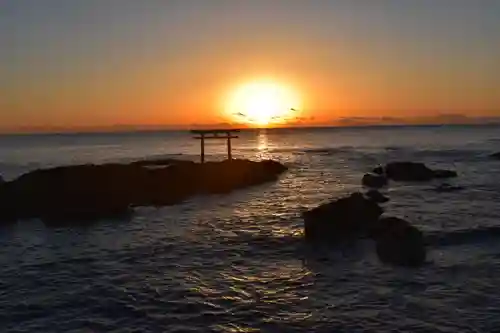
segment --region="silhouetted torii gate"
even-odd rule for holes
[[[240,132],[240,129],[211,129],[209,130],[191,130],[191,133],[195,134],[200,136],[196,136],[193,138],[200,140],[201,144],[201,163],[205,163],[205,140],[212,139],[227,139],[227,146],[228,160],[232,160],[231,140],[239,137],[231,133]]]

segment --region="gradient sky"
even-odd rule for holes
[[[442,113],[463,113],[469,115],[500,116],[500,1],[490,0],[173,0],[0,0],[0,127],[5,129],[34,126],[104,126],[114,124],[173,124],[221,122],[225,97],[237,84],[262,77],[269,77],[291,86],[301,94],[303,112],[317,121],[326,121],[341,117],[401,116],[432,115]]]

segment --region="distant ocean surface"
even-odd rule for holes
[[[278,181],[224,195],[197,197],[179,205],[157,209],[139,209],[131,221],[103,221],[89,227],[48,229],[38,220],[25,221],[0,229],[0,332],[358,332],[500,332],[500,162],[489,159],[488,154],[500,151],[500,126],[428,126],[310,129],[284,129],[245,131],[233,143],[233,156],[239,158],[279,160],[291,168]],[[423,230],[429,241],[429,263],[420,269],[395,268],[380,263],[371,242],[365,240],[350,248],[310,249],[303,241],[301,212],[329,200],[361,189],[360,181],[363,174],[379,164],[397,160],[422,161],[433,167],[456,169],[460,175],[450,183],[464,186],[464,191],[447,193],[433,191],[441,182],[414,184],[391,183],[387,193],[391,199],[386,208],[388,214],[405,218]],[[199,142],[187,132],[145,132],[141,133],[36,135],[0,135],[0,174],[8,180],[35,168],[82,163],[123,162],[146,158],[168,157],[195,160],[199,158]],[[225,159],[226,148],[223,141],[208,142],[207,159]]]

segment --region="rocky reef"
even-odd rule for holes
[[[303,213],[304,223],[304,233],[306,241],[315,244],[326,244],[335,245],[354,241],[361,238],[369,238],[374,240],[378,256],[382,262],[400,266],[412,267],[422,265],[426,259],[426,248],[422,232],[406,221],[395,217],[381,217],[384,211],[376,202],[360,193],[355,193],[349,196],[324,204]]]
[[[412,162],[392,162],[374,169],[362,177],[361,184],[369,190],[364,194],[356,193],[350,195],[319,206],[303,213],[305,238],[309,243],[337,244],[362,238],[369,238],[374,241],[377,254],[382,262],[400,266],[418,266],[424,264],[426,260],[426,247],[423,234],[420,230],[405,220],[395,217],[383,217],[384,209],[379,205],[388,202],[389,198],[377,190],[389,185],[389,180],[405,182],[423,182],[435,179],[445,179],[459,176],[455,171],[447,170],[433,170],[422,163]],[[442,192],[461,190],[463,187],[442,184],[439,188]]]
[[[379,166],[373,169],[371,173],[368,173],[363,176],[361,182],[364,187],[371,189],[380,189],[389,185],[389,181],[404,182],[424,182],[436,179],[441,179],[454,178],[458,176],[457,171],[447,170],[434,170],[426,166],[425,164],[416,162],[391,162],[384,166]]]
[[[157,160],[155,161],[141,161],[125,164],[79,165],[36,170],[23,175],[14,180],[0,183],[0,221],[7,222],[22,219],[39,218],[49,225],[63,225],[105,218],[123,217],[128,215],[133,207],[142,206],[161,206],[177,204],[194,195],[228,193],[235,190],[276,180],[287,168],[279,162],[268,160],[258,162],[246,160],[228,160],[220,162],[195,163],[190,161],[170,160]]]

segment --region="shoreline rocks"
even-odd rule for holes
[[[203,164],[186,161],[165,160],[161,161],[142,161],[125,164],[77,165],[35,170],[0,185],[0,221],[15,220],[31,218],[40,218],[47,224],[61,224],[72,225],[73,221],[93,221],[97,219],[126,216],[134,206],[163,206],[177,204],[194,195],[228,193],[235,190],[276,180],[287,168],[279,162],[268,160],[258,162],[246,160],[236,160],[217,162],[208,162]]]

